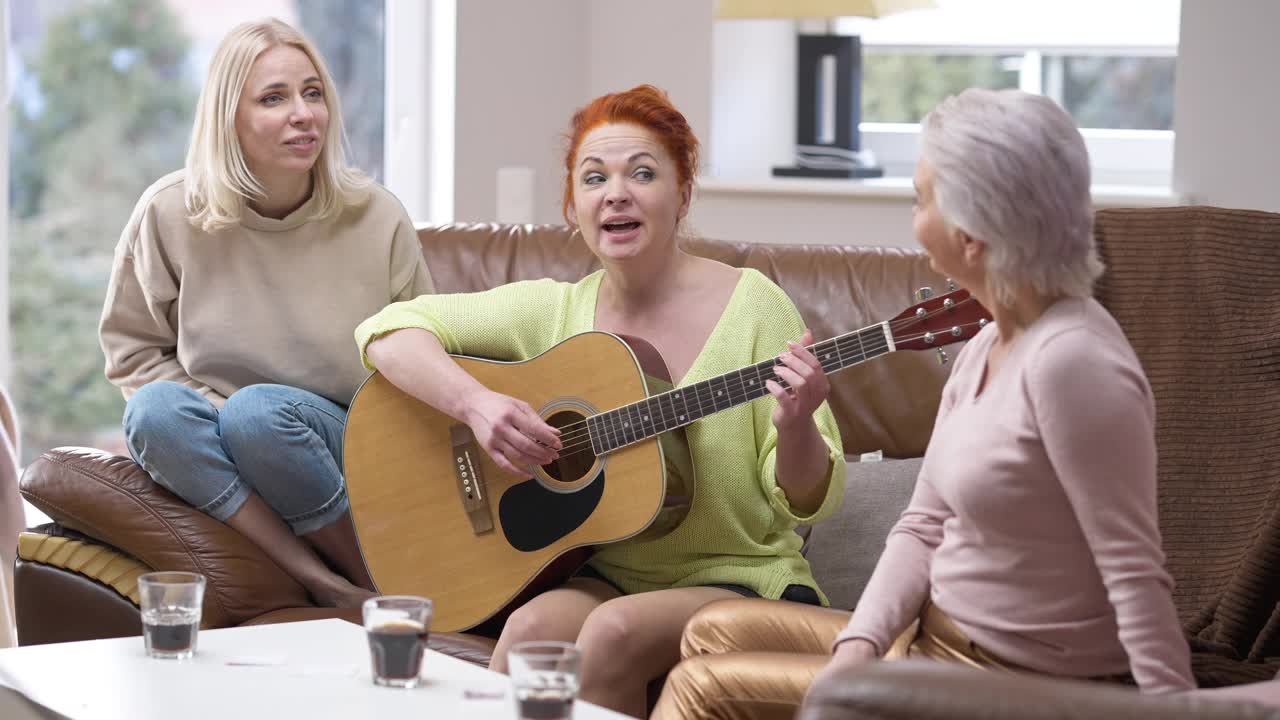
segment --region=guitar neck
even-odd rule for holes
[[[772,380],[786,388],[787,384],[773,370],[781,362],[775,358],[664,393],[586,418],[592,447],[597,456],[689,424],[701,418],[767,395],[766,381]],[[808,348],[818,359],[825,372],[832,373],[893,351],[895,341],[886,321],[812,345]]]

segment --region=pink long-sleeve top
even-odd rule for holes
[[[1095,300],[1074,298],[1057,301],[1016,340],[1000,369],[983,385],[988,355],[998,335],[994,324],[982,330],[958,355],[943,398],[913,498],[888,537],[886,548],[848,626],[835,642],[864,637],[882,653],[918,615],[927,596],[977,644],[1013,663],[1047,674],[1084,677],[1131,673],[1144,692],[1167,692],[1194,688],[1188,649],[1176,616],[1158,528],[1153,396],[1140,364],[1117,322]]]

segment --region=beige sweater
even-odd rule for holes
[[[279,383],[304,389],[346,406],[367,374],[351,338],[357,324],[389,303],[432,292],[433,286],[411,221],[395,197],[380,186],[373,186],[367,203],[344,210],[338,217],[322,222],[308,222],[312,200],[282,220],[267,219],[246,208],[241,225],[210,235],[188,222],[184,198],[184,172],[177,171],[156,182],[142,195],[117,246],[100,329],[108,379],[121,388],[127,398],[149,381],[170,380],[195,389],[219,406],[236,390],[255,383]]]

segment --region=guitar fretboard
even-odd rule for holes
[[[598,456],[686,425],[704,417],[767,395],[766,381],[772,380],[787,388],[787,383],[775,373],[779,361],[775,358],[645,399],[634,403],[588,417],[587,424],[593,451]],[[894,351],[893,337],[887,323],[879,323],[808,347],[828,374]]]

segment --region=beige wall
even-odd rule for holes
[[[459,221],[492,221],[496,216],[497,169],[507,166],[531,167],[535,172],[533,202],[535,222],[560,222],[558,209],[560,146],[559,138],[573,108],[582,103],[586,93],[589,65],[584,42],[590,27],[589,0],[460,0],[457,4],[457,65],[455,138],[455,219]]]
[[[593,97],[648,82],[667,91],[673,102],[685,115],[695,133],[704,139],[710,130],[711,96],[711,38],[713,2],[708,0],[592,0],[591,5],[591,57],[588,96]]]
[[[597,95],[647,82],[666,89],[703,138],[710,125],[710,46],[712,0],[460,0],[457,4],[457,109],[455,135],[455,220],[488,222],[497,216],[497,177],[500,167],[527,167],[533,169],[533,222],[562,222],[559,209],[563,178],[563,137],[573,110]]]
[[[723,133],[747,107],[725,111],[712,97],[712,58],[733,55],[713,46],[712,0],[547,0],[465,0],[458,3],[458,74],[456,182],[456,219],[494,220],[498,168],[514,165],[534,168],[534,221],[560,222],[562,134],[572,110],[596,95],[647,81],[666,88],[710,150],[714,131]],[[1175,118],[1177,134],[1173,189],[1197,202],[1280,211],[1280,133],[1280,84],[1274,83],[1274,68],[1280,67],[1280,43],[1272,43],[1272,31],[1280,25],[1280,3],[1273,0],[1184,0]],[[736,240],[911,245],[909,199],[902,197],[740,193],[709,188],[698,196],[690,217],[691,227],[702,234]],[[719,158],[708,152],[705,166],[732,166],[737,145],[759,151],[758,141],[746,134],[733,140]],[[761,79],[761,86],[780,85],[786,78]],[[1120,199],[1100,204],[1126,204]]]
[[[1280,65],[1280,45],[1275,36],[1280,26],[1280,3],[1275,0],[1183,0],[1174,120],[1176,133],[1174,172],[1174,187],[1197,203],[1280,212],[1280,84],[1275,76]]]

